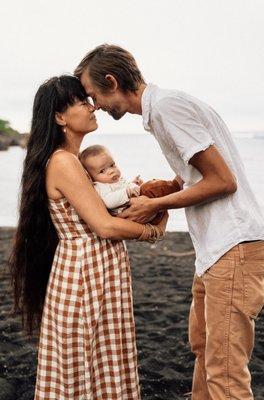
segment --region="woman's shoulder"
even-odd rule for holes
[[[53,160],[59,163],[62,162],[72,162],[76,163],[77,160],[79,164],[80,162],[79,158],[74,154],[73,153],[63,149],[59,149],[55,151],[54,151],[50,157],[50,160]]]
[[[57,170],[55,171],[62,170],[66,171],[70,168],[79,168],[82,166],[77,156],[74,154],[66,150],[62,149],[58,150],[52,153],[46,164],[46,168],[50,170]]]
[[[79,176],[85,172],[85,174],[90,181],[91,179],[88,173],[81,163],[78,157],[74,154],[66,150],[62,149],[63,150],[53,152],[50,158],[49,163],[49,168],[47,168],[47,176],[53,176],[56,181],[67,178],[72,179]]]
[[[65,150],[58,151],[53,152],[48,161],[48,164],[46,170],[46,189],[49,197],[54,199],[60,198],[62,194],[61,189],[62,184],[68,182],[76,181],[84,169],[77,156],[70,152]]]

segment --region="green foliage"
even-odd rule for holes
[[[4,136],[13,137],[17,137],[19,134],[20,133],[12,128],[11,129],[10,123],[9,121],[0,119],[0,135]]]

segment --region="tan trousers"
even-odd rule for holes
[[[195,275],[192,288],[193,298],[189,320],[189,338],[192,350],[196,356],[192,392],[192,400],[249,400],[253,399],[251,387],[251,378],[248,366],[254,343],[254,331],[255,321],[264,304],[264,240],[236,245],[216,262],[201,278]]]

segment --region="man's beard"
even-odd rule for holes
[[[108,114],[112,116],[114,118],[112,119],[118,120],[122,118],[124,116],[125,112],[118,111],[113,109],[114,110],[108,111]]]

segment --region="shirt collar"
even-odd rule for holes
[[[152,96],[157,86],[151,83],[148,83],[142,94],[141,103],[142,111],[143,125],[145,130],[149,131],[151,130],[150,123],[151,102]]]

